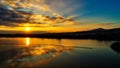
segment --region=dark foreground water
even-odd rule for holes
[[[83,40],[65,39],[51,39],[33,38],[0,38],[0,68],[120,68],[120,56],[119,52],[120,50],[115,49],[111,47],[112,43],[116,42],[114,41],[106,41],[88,40]]]

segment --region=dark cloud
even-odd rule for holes
[[[26,12],[20,11],[18,11],[14,9],[15,10],[9,10],[11,9],[4,7],[6,6],[0,5],[0,25],[5,25],[9,26],[10,24],[10,26],[15,23],[20,23],[29,21],[27,19],[30,15],[31,14]],[[26,17],[24,16],[26,13],[27,16]],[[7,22],[9,23],[6,23]]]

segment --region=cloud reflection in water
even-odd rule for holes
[[[1,55],[0,60],[3,64],[4,61],[5,64],[9,64],[6,66],[13,67],[19,66],[22,67],[32,67],[37,65],[41,65],[41,66],[46,64],[50,62],[53,59],[57,57],[63,53],[66,52],[68,52],[72,50],[72,47],[66,47],[58,45],[39,45],[35,46],[32,46],[21,48],[9,50],[1,52]],[[28,43],[29,39],[30,38],[26,38],[26,44],[28,45],[31,43]]]

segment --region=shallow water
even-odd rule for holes
[[[69,68],[105,68],[109,67],[110,68],[119,68],[120,66],[120,56],[118,51],[112,48],[111,47],[112,43],[116,41],[106,41],[88,40],[64,39],[55,39],[37,38],[0,38],[0,68]]]

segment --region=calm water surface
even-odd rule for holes
[[[109,68],[120,68],[120,56],[118,50],[116,50],[113,48],[111,48],[112,43],[116,41],[106,41],[88,40],[84,40],[66,39],[54,39],[36,38],[0,38],[0,68]]]

